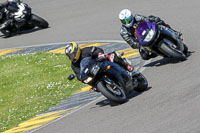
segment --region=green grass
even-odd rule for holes
[[[27,55],[19,55],[7,57],[0,57],[0,132],[4,131],[13,127],[25,120],[29,119],[37,114],[41,113],[47,110],[52,106],[58,103],[62,100],[72,95],[76,90],[80,89],[84,85],[76,80],[70,81],[66,78],[72,73],[70,62],[66,56],[62,54],[44,53],[38,53]]]

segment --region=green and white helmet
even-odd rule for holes
[[[132,27],[134,23],[134,21],[131,11],[128,9],[123,9],[119,14],[119,18],[123,25],[125,25],[127,27]]]

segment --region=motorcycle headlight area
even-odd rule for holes
[[[145,42],[149,42],[153,37],[154,36],[154,32],[152,28],[146,36],[144,40]]]
[[[88,78],[84,80],[84,84],[85,82],[86,84],[90,82],[93,78],[92,77],[88,77]]]

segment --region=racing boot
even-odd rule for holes
[[[181,37],[182,33],[182,32],[177,31],[170,27],[170,26],[167,28],[169,28],[175,32],[176,36]]]
[[[170,27],[171,30],[173,30],[177,37],[181,37],[182,33],[182,32],[177,31],[173,29]]]
[[[179,37],[181,37],[182,33],[183,32],[179,32],[174,30],[176,35]]]
[[[135,69],[134,68],[131,64],[127,64],[127,66],[126,66],[128,71],[131,72]]]
[[[129,72],[131,72],[135,69],[134,68],[129,61],[125,58],[121,58],[121,57],[123,54],[123,53],[120,55],[119,55],[115,52],[113,52],[107,55],[106,54],[106,58],[110,61],[113,62],[113,61],[123,67]]]
[[[134,66],[132,66],[130,62],[126,59],[124,57],[123,61],[124,59],[124,63],[126,67],[126,70],[129,72],[133,72],[134,68]]]
[[[179,38],[182,34],[182,33],[177,31],[172,28],[171,27],[170,25],[166,23],[165,23],[162,19],[159,23],[167,27],[168,28],[172,29]]]

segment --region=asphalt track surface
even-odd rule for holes
[[[118,14],[121,9],[126,8],[132,9],[136,13],[147,15],[153,14],[162,18],[174,28],[183,32],[184,41],[188,46],[191,54],[186,61],[178,63],[174,61],[165,59],[158,57],[152,60],[152,62],[146,65],[143,73],[148,80],[150,89],[140,95],[134,96],[126,103],[121,105],[115,105],[102,98],[79,110],[67,116],[36,131],[36,132],[47,133],[54,132],[59,133],[63,132],[78,133],[112,133],[116,132],[129,133],[131,132],[142,133],[199,133],[200,131],[200,87],[200,64],[199,59],[200,41],[199,24],[200,0],[194,0],[190,1],[186,0],[153,0],[149,1],[141,0],[100,0],[96,1],[92,0],[72,0],[74,1],[60,0],[53,1],[45,0],[37,0],[29,1],[23,0],[32,7],[34,12],[48,20],[51,28],[17,36],[7,39],[1,38],[0,49],[38,44],[50,43],[68,41],[91,40],[122,40],[119,34],[120,24],[118,18]]]

